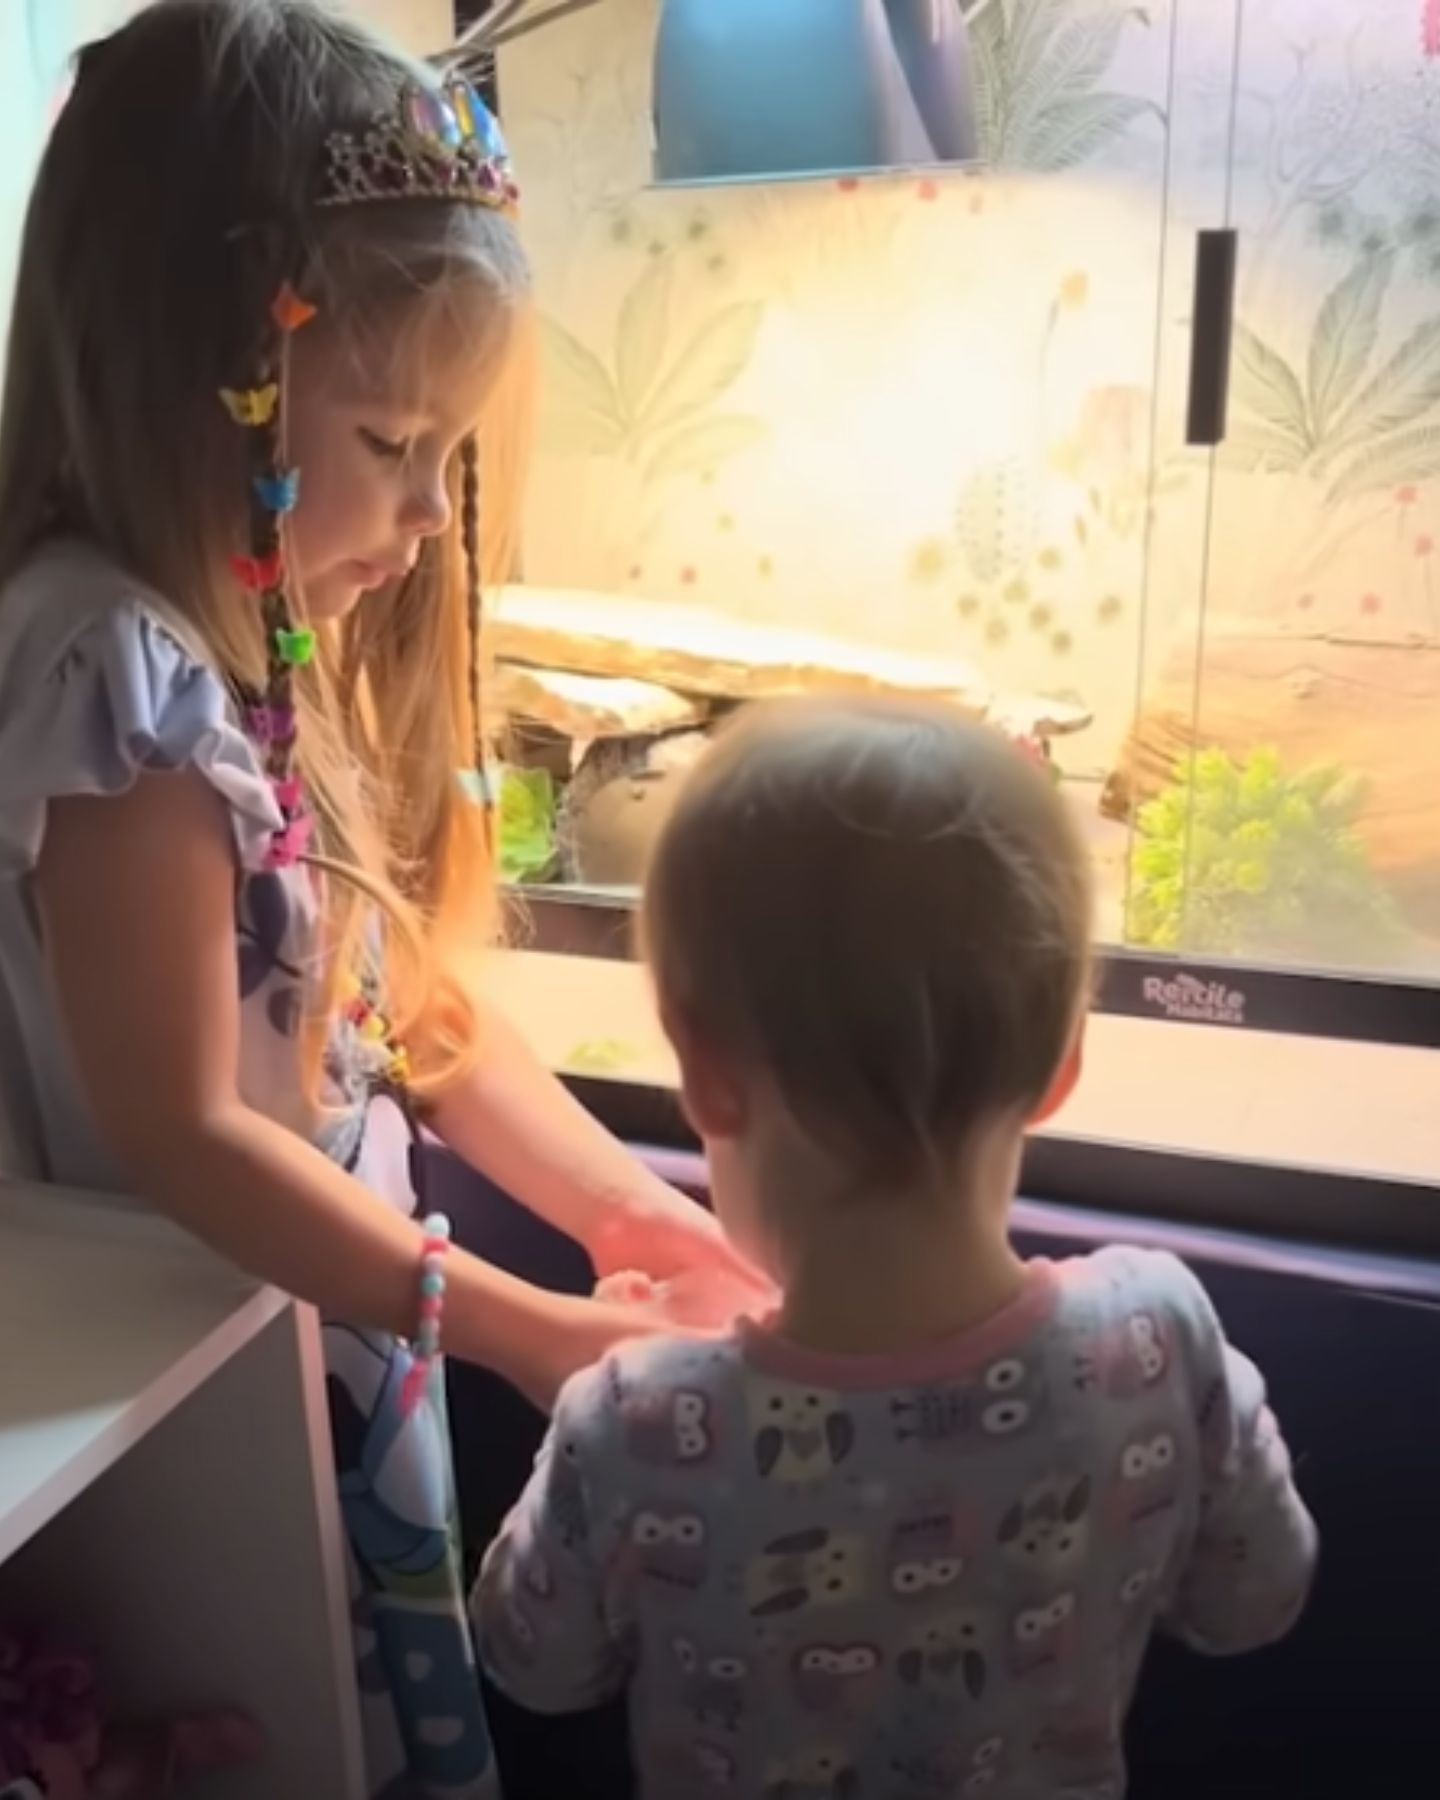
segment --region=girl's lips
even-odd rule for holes
[[[415,567],[415,557],[411,556],[397,562],[383,564],[370,561],[356,561],[349,566],[363,588],[376,588],[405,580]]]
[[[366,590],[377,589],[401,578],[402,572],[370,563],[358,562],[350,565],[359,585]]]

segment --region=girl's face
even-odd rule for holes
[[[318,335],[313,346],[298,338],[289,381],[288,461],[300,470],[300,499],[290,525],[290,555],[306,614],[321,621],[343,617],[368,593],[392,586],[413,568],[425,539],[447,531],[451,520],[448,473],[463,439],[475,428],[494,376],[493,357],[472,353],[400,358],[380,346],[368,365],[350,346],[339,346]]]

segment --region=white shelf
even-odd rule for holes
[[[128,1208],[58,1193],[0,1185],[0,1564],[6,1560],[279,1314],[285,1304],[282,1296],[254,1288],[165,1223]]]
[[[318,1324],[309,1310],[247,1281],[165,1221],[120,1201],[0,1181],[0,1615],[38,1619],[95,1650],[117,1713],[146,1717],[193,1705],[233,1704],[258,1720],[270,1744],[263,1766],[216,1779],[205,1790],[217,1800],[357,1800],[364,1787],[338,1503],[330,1461]]]

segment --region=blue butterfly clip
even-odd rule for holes
[[[298,469],[278,474],[257,477],[254,486],[261,503],[267,510],[279,514],[287,514],[295,509],[299,499],[300,474]]]

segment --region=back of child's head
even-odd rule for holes
[[[954,1178],[980,1130],[992,1121],[1023,1122],[1044,1100],[1075,1042],[1088,984],[1091,893],[1088,860],[1068,808],[1050,778],[1003,736],[939,702],[846,698],[786,702],[746,709],[700,762],[677,802],[651,867],[644,908],[644,936],[664,1014],[689,1039],[768,1079],[802,1134],[858,1183],[925,1188]]]
[[[50,139],[29,205],[14,303],[0,440],[0,583],[56,532],[86,537],[167,601],[227,680],[259,691],[271,648],[261,608],[237,587],[230,560],[248,547],[252,448],[221,402],[221,391],[247,388],[271,328],[272,303],[288,282],[317,310],[296,351],[369,373],[437,357],[495,361],[494,411],[447,475],[455,508],[453,528],[423,544],[412,576],[321,635],[319,654],[297,683],[297,756],[321,831],[317,848],[387,906],[408,960],[395,1008],[414,1014],[434,992],[433,941],[445,917],[454,941],[469,935],[486,882],[483,837],[455,777],[476,749],[467,628],[480,570],[504,572],[516,509],[523,382],[515,382],[528,276],[513,224],[501,209],[415,196],[327,208],[316,204],[331,134],[362,135],[402,108],[407,91],[438,88],[436,75],[309,0],[159,0],[78,58],[75,82]],[[358,901],[335,900],[335,934],[353,939]],[[452,991],[446,1002],[465,1036],[464,1007]]]

